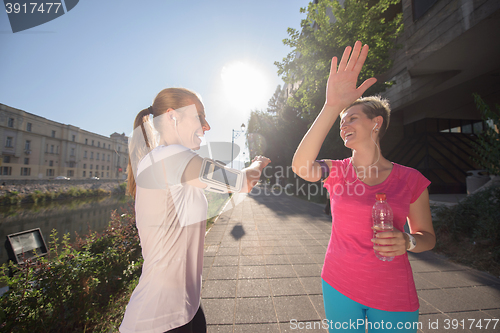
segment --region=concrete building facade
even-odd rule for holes
[[[74,179],[84,179],[93,177],[123,180],[126,176],[126,170],[128,162],[128,137],[123,134],[114,133],[107,137],[81,129],[75,126],[59,123],[0,103],[0,137],[1,141],[0,180],[15,179],[52,179],[58,176],[64,176]]]
[[[500,37],[500,0],[402,0],[401,4],[404,20],[404,31],[398,42],[403,47],[393,52],[394,65],[381,79],[395,84],[382,95],[390,100],[392,111],[390,128],[381,143],[385,155],[392,161],[416,168],[432,181],[430,193],[465,193],[467,171],[480,168],[471,157],[476,155],[473,143],[488,123],[481,120],[481,116],[474,103],[473,93],[477,93],[490,105],[500,102]]]

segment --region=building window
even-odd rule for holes
[[[94,146],[94,140],[92,140],[92,146]]]
[[[5,147],[12,148],[13,148],[13,137],[7,137]]]
[[[103,166],[102,164],[101,170],[104,170],[105,168],[104,164]]]
[[[72,141],[75,142],[76,138],[76,136],[74,135],[72,135]]]
[[[87,158],[87,151],[84,151],[84,158]]]
[[[93,159],[94,158],[93,155],[95,153],[91,152],[90,155],[90,159]]]
[[[30,140],[26,140],[25,143],[25,151],[30,151],[30,145],[31,141]]]
[[[49,162],[49,166],[52,167],[53,165],[53,160],[50,160]]]
[[[98,153],[96,153],[96,160],[99,160],[100,154]]]
[[[52,130],[52,133],[51,135],[54,139],[56,135],[56,131]]]
[[[92,171],[89,172],[89,177],[92,177]]]
[[[12,169],[12,167],[2,167],[1,170],[1,174],[4,175],[11,175]]]
[[[73,177],[74,175],[74,170],[68,170],[67,173],[67,177]]]
[[[71,151],[70,156],[75,156],[75,148],[71,148]]]
[[[3,163],[10,163],[10,156],[4,156],[3,159]]]
[[[107,166],[107,170],[111,169],[109,168],[111,167]]]
[[[46,176],[47,176],[51,177],[54,176],[54,169],[47,169],[46,172]]]
[[[106,175],[107,178],[109,178],[109,172],[107,172]]]
[[[24,163],[25,165],[29,165],[29,158],[24,158]]]
[[[98,140],[97,145],[99,148],[100,146],[100,142]]]
[[[118,152],[122,151],[121,150],[121,146],[118,146]]]
[[[85,177],[86,177],[86,171],[83,171],[83,172],[82,176]]]
[[[9,127],[13,128],[14,126],[14,118],[8,118],[8,127]]]
[[[111,149],[110,144],[108,144],[108,149]]]
[[[70,162],[69,163],[69,167],[71,168],[75,168],[76,166],[76,162],[72,161]]]
[[[88,143],[88,139],[85,139],[85,143],[87,146]]]
[[[51,148],[50,153],[53,154],[54,152],[54,145],[51,145]]]
[[[108,161],[109,163],[110,159],[110,154],[108,154],[107,162]]]
[[[20,175],[23,176],[30,176],[30,174],[31,168],[24,167],[20,169],[22,170],[21,171]]]
[[[83,168],[86,169],[86,164],[83,164]]]
[[[32,131],[32,123],[29,123],[28,121],[26,128],[27,131],[30,132]]]
[[[90,164],[90,169],[93,169],[93,164]]]

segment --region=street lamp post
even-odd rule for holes
[[[232,129],[232,137],[231,154],[231,168],[233,168],[233,155],[234,143],[234,139],[238,138],[240,134],[244,133],[245,126],[246,125],[242,123],[241,127],[240,125],[241,130],[236,130]],[[236,132],[236,136],[235,134]]]

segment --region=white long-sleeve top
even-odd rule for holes
[[[132,295],[119,330],[124,333],[138,332],[145,333],[164,332],[188,323],[194,316],[200,305],[203,259],[203,250],[207,211],[207,201],[202,189],[181,183],[181,178],[187,164],[197,154],[187,148],[179,145],[158,146],[142,159],[138,166],[136,177],[137,188],[135,205],[136,219],[144,261],[140,280]]]

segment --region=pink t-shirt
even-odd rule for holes
[[[429,186],[430,182],[417,170],[394,163],[390,174],[386,180],[379,185],[369,186],[356,179],[354,168],[349,164],[350,158],[343,160],[333,160],[329,176],[323,184],[330,194],[332,219],[332,231],[322,271],[322,278],[330,285],[344,295],[357,302],[369,307],[386,311],[415,311],[420,308],[412,271],[407,254],[397,256],[390,262],[383,262],[375,256],[371,240],[373,236],[371,214],[377,192],[386,193],[387,200],[394,213],[394,227],[402,232],[409,213],[410,204],[416,201],[423,191]]]

